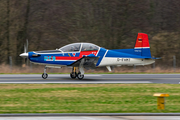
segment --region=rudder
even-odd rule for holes
[[[135,54],[143,56],[149,58],[151,58],[150,45],[149,44],[148,35],[144,33],[138,33],[138,34],[135,45],[134,50]]]

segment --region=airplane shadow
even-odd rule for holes
[[[95,79],[91,78],[93,79],[85,78],[81,80],[77,79],[79,78],[74,79],[65,77],[60,77],[62,78],[54,78],[56,79],[62,81],[60,80],[64,80],[77,81],[102,81],[100,80]]]

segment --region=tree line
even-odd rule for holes
[[[147,33],[149,37],[152,55],[158,57],[162,57],[162,59],[157,61],[158,65],[167,67],[172,65],[173,55],[175,55],[177,59],[177,65],[180,65],[180,14],[180,1],[176,0],[52,0],[1,0],[0,5],[0,63],[9,63],[9,56],[12,56],[14,65],[21,65],[24,60],[18,55],[24,51],[24,46],[27,38],[29,42],[28,51],[34,51],[59,48],[67,44],[78,42],[90,42],[109,49],[120,49],[133,48],[138,31],[139,32]]]

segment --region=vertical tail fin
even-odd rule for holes
[[[138,33],[138,34],[135,45],[134,49],[135,53],[135,54],[143,56],[149,58],[151,58],[150,45],[149,44],[148,35],[144,33]]]

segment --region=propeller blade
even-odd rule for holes
[[[27,49],[25,45],[24,46],[24,53],[28,52],[27,51]]]
[[[26,44],[24,44],[24,53],[20,54],[20,56],[24,58],[26,64],[27,63],[28,63],[27,59],[28,61],[28,52],[27,54],[28,50],[28,39],[26,39]]]
[[[27,46],[26,51],[27,53],[28,49],[28,39],[26,39],[26,48]]]
[[[27,63],[27,58],[25,58],[25,63]]]

